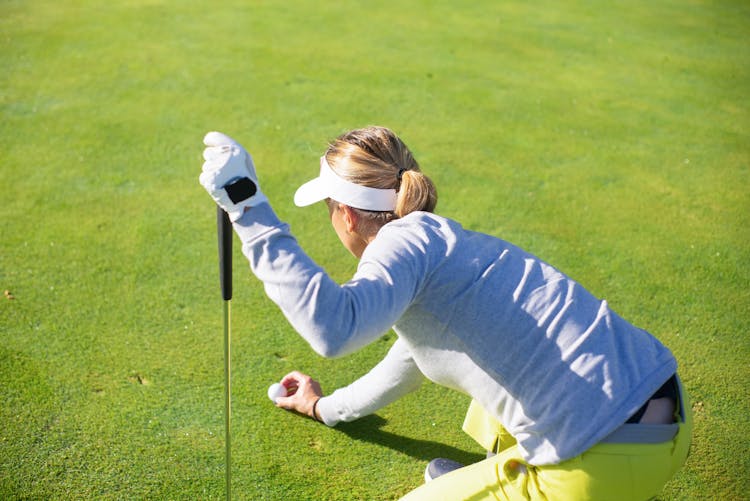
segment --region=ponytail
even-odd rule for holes
[[[419,211],[433,212],[437,203],[437,193],[434,185],[431,180],[420,171],[412,169],[407,169],[401,175],[400,187],[398,189],[397,203],[395,211],[396,216],[401,218],[412,212]]]

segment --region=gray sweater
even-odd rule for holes
[[[303,252],[285,224],[280,222],[269,205],[263,204],[246,212],[234,225],[252,269],[296,331],[323,357],[344,356],[378,339],[392,327],[398,337],[387,357],[363,378],[321,400],[318,407],[325,422],[330,425],[371,413],[418,386],[423,376],[439,384],[461,391],[481,403],[517,440],[522,455],[532,465],[554,464],[582,453],[621,425],[676,371],[676,362],[669,350],[650,334],[630,324],[573,280],[536,257],[501,239],[464,229],[455,221],[420,211],[385,225],[365,250],[353,279],[340,286]]]

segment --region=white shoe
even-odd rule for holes
[[[424,475],[426,483],[438,477],[450,472],[464,467],[465,465],[449,459],[441,458],[435,458],[427,464]]]

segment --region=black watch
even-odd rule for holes
[[[257,186],[254,181],[247,177],[243,177],[241,178],[235,178],[231,180],[223,187],[232,203],[236,204],[252,197],[257,193]]]

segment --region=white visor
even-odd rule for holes
[[[324,156],[320,160],[320,173],[318,177],[307,182],[298,188],[294,196],[294,203],[300,207],[310,205],[316,202],[329,198],[354,208],[375,211],[392,211],[396,209],[397,194],[395,189],[383,189],[368,187],[347,181],[340,177],[331,169]]]

